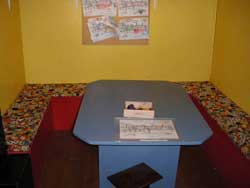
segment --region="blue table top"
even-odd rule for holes
[[[106,80],[100,80],[87,85],[86,93],[80,108],[73,132],[73,134],[82,140],[90,144],[97,145],[198,145],[202,143],[212,135],[212,132],[203,118],[200,114],[183,88],[179,84],[163,81],[140,81]],[[179,140],[158,141],[142,141],[120,140],[119,137],[119,126],[115,122],[115,117],[123,117],[123,110],[125,101],[149,101],[153,102],[153,106],[156,118],[171,118],[175,119],[175,125],[179,136]]]

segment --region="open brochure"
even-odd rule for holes
[[[120,139],[137,140],[149,140],[156,141],[174,139],[179,139],[174,123],[172,119],[136,119],[120,118],[119,120],[118,118],[119,128],[119,133]]]

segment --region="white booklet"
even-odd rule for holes
[[[118,118],[119,130],[119,135],[120,139],[133,140],[152,141],[162,141],[172,139],[179,139],[173,120],[174,119],[140,119],[130,118],[132,119],[126,118],[120,118],[119,120]]]

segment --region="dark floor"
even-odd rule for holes
[[[42,182],[41,183],[43,188],[98,188],[98,150],[96,146],[91,146],[73,137],[70,132],[63,132],[59,133],[55,133],[51,141],[51,150],[47,157],[46,163],[44,166]],[[200,148],[198,147],[183,147],[181,151],[180,160],[176,183],[176,188],[212,188],[223,187],[221,179],[216,173],[216,172],[208,163]]]

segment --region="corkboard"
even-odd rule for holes
[[[82,14],[83,22],[82,28],[83,26],[82,39],[82,44],[93,45],[146,45],[149,43],[149,39],[131,40],[120,40],[117,38],[112,38],[101,41],[96,42],[92,42],[91,37],[90,39],[90,34],[87,23],[89,18],[95,18],[93,17],[84,17],[83,11],[83,7],[82,9]],[[119,17],[117,16],[113,18],[117,21],[119,21],[120,19],[127,18],[139,18],[137,17]],[[149,11],[148,22],[149,32],[150,30],[150,0],[149,1]]]

